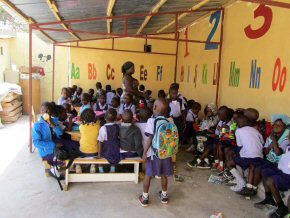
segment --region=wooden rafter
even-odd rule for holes
[[[47,0],[47,3],[52,12],[57,20],[59,21],[63,21],[61,17],[60,16],[58,8],[56,2],[53,0]],[[70,33],[73,37],[79,40],[81,39],[76,35],[77,34],[72,33]],[[62,25],[64,29],[68,30],[69,29],[67,25],[65,24],[60,24]]]
[[[200,8],[204,5],[210,1],[211,0],[204,0],[199,3],[195,5],[191,8],[188,10],[196,10]],[[161,33],[162,32],[166,29],[171,26],[176,22],[175,19],[173,20],[169,23],[157,31],[157,33]],[[179,20],[183,18],[189,14],[190,13],[183,13],[179,15],[177,19]]]
[[[13,4],[10,1],[6,0],[0,0],[2,2],[10,8],[16,13],[23,18],[30,24],[35,24],[36,22],[33,18],[29,17],[26,15]],[[40,31],[44,36],[50,40],[50,41],[55,42],[55,40],[48,35],[48,34],[43,31]]]
[[[150,13],[157,13],[162,6],[163,5],[165,4],[167,0],[161,0],[151,9]],[[138,30],[136,34],[140,34],[145,27],[148,23],[150,20],[152,16],[150,14],[148,17],[147,15],[139,29]]]
[[[107,16],[110,16],[108,17],[112,16],[113,6],[114,8],[115,2],[117,0],[109,0],[107,8]],[[108,19],[107,22],[107,33],[111,33],[111,25],[112,19]]]

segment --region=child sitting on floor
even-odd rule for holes
[[[58,105],[62,105],[66,103],[71,103],[71,98],[70,100],[69,92],[67,88],[62,88],[61,95],[62,95],[58,100]]]
[[[91,103],[95,103],[97,100],[97,99],[94,95],[94,89],[89,89],[88,93],[90,97],[90,101]]]
[[[38,149],[38,153],[41,158],[46,161],[52,166],[49,173],[51,176],[56,177],[60,179],[64,179],[60,175],[57,169],[56,164],[58,164],[54,162],[54,152],[56,144],[54,140],[56,137],[56,135],[61,135],[62,131],[60,127],[54,123],[51,116],[52,108],[51,104],[49,102],[45,102],[41,105],[40,114],[41,112],[41,117],[38,122],[35,123],[32,130],[32,138],[34,146]],[[60,146],[62,145],[57,145]]]
[[[166,204],[168,202],[167,187],[167,177],[173,175],[173,163],[171,157],[164,159],[160,159],[153,154],[152,145],[152,141],[154,137],[154,134],[156,134],[154,122],[155,122],[155,118],[150,118],[147,122],[147,127],[146,125],[145,133],[147,137],[147,142],[145,146],[143,155],[143,159],[146,163],[146,174],[144,179],[143,194],[139,197],[139,201],[142,206],[148,206],[149,202],[149,192],[151,177],[154,176],[161,176],[162,189],[159,193],[160,198],[162,203]],[[167,100],[163,98],[158,98],[154,103],[153,109],[153,113],[155,117],[160,116],[165,119],[166,114],[167,116],[168,104]]]
[[[280,193],[279,191],[286,191],[290,189],[290,147],[288,147],[285,153],[282,155],[280,160],[278,164],[278,168],[270,168],[264,171],[263,171],[262,175],[263,179],[263,183],[265,190],[265,199],[262,201],[255,204],[254,206],[258,208],[262,208],[268,205],[275,206],[277,206],[277,209],[268,217],[275,218],[282,218],[289,213],[287,206],[285,206]],[[288,202],[289,204],[289,200],[288,198]]]
[[[109,108],[107,103],[106,102],[106,93],[101,93],[99,99],[98,98],[98,102],[95,103],[93,107],[93,110],[96,111],[102,112],[106,112],[108,109]]]
[[[190,107],[189,110],[188,110],[186,118],[186,124],[184,134],[186,142],[187,141],[191,141],[189,142],[193,144],[185,151],[191,152],[195,151],[197,145],[196,132],[195,128],[194,127],[198,122],[198,114],[201,109],[201,105],[197,102],[193,102],[192,105],[191,103],[192,102],[188,101],[188,105],[189,105],[191,104],[191,109]]]
[[[263,147],[264,141],[262,136],[255,128],[251,127],[251,122],[246,116],[242,115],[237,118],[237,122],[238,128],[235,133],[236,137],[237,146],[241,148],[238,155],[234,157],[234,159],[228,162],[227,165],[229,167],[231,174],[236,178],[237,184],[231,187],[231,190],[238,192],[244,188],[246,184],[244,179],[237,169],[236,170],[236,165],[240,166],[244,171],[252,165],[256,167],[262,164],[263,160]]]
[[[83,90],[81,87],[78,87],[76,92],[75,93],[73,97],[73,101],[72,102],[74,106],[81,106],[81,98]]]
[[[138,127],[133,124],[133,114],[131,110],[127,109],[122,115],[122,123],[121,123],[119,135],[120,139],[120,151],[121,159],[129,158],[134,157],[138,157],[136,156],[142,157],[143,153],[142,136],[140,131]]]
[[[124,97],[124,103],[122,104],[121,105],[118,112],[118,118],[121,119],[121,116],[126,109],[128,109],[132,111],[133,115],[135,114],[135,105],[133,103],[133,96],[130,94],[126,94]]]
[[[80,141],[80,148],[81,156],[84,157],[94,157],[98,155],[98,141],[97,143],[99,133],[100,125],[101,124],[97,121],[96,116],[93,110],[89,108],[83,111],[81,115],[81,124],[79,128],[81,136]],[[90,169],[90,173],[94,173],[96,172],[96,168],[94,164],[91,164]],[[82,171],[81,167],[80,165],[76,165],[76,173],[81,173]]]
[[[112,108],[115,110],[116,110],[117,114],[120,108],[120,98],[116,97],[115,96],[112,100],[112,105],[109,107]]]
[[[88,93],[83,93],[81,99],[82,105],[79,112],[80,112],[80,116],[84,110],[87,109],[91,109],[90,96]]]
[[[98,158],[104,157],[111,165],[110,169],[110,173],[116,172],[115,171],[115,165],[119,163],[120,161],[120,151],[119,130],[119,126],[115,123],[117,115],[117,113],[114,109],[110,108],[106,113],[105,116],[106,124],[100,128],[98,139],[99,143],[99,151]],[[104,173],[103,165],[99,165],[99,171],[100,173]]]

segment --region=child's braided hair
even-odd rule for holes
[[[96,115],[94,111],[92,109],[88,108],[89,109],[86,109],[82,112],[80,116],[82,124],[84,125],[88,125],[96,122]]]

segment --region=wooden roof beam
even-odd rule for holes
[[[211,0],[204,0],[199,3],[195,5],[191,8],[188,10],[196,10],[200,8],[204,5],[208,3]],[[175,25],[175,19],[173,20],[169,23],[157,31],[157,33],[161,33],[162,32],[166,29],[173,25],[174,23]],[[180,20],[189,14],[190,13],[183,13],[178,16],[178,20]]]
[[[56,3],[55,0],[47,0],[47,3],[49,7],[50,8],[52,13],[54,14],[55,18],[59,21],[63,21],[61,17],[60,16],[58,8]],[[79,40],[81,39],[75,34],[70,32],[68,32],[68,33],[70,34],[75,38]],[[64,24],[60,24],[62,25],[64,29],[69,30],[69,28],[66,24],[62,23]]]
[[[112,16],[113,6],[114,8],[115,2],[117,0],[109,0],[107,8],[107,16],[110,17]],[[107,22],[107,33],[111,33],[111,25],[112,19],[108,19]]]

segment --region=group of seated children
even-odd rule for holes
[[[120,98],[123,89],[112,91],[110,86],[106,86],[106,91],[102,89],[102,84],[98,82],[95,96],[93,88],[87,93],[82,93],[81,87],[62,88],[62,95],[58,102],[66,108],[67,113],[76,115],[76,113],[72,106],[80,106],[80,128],[81,137],[79,149],[81,156],[88,157],[96,156],[106,158],[110,164],[110,172],[115,172],[116,166],[121,159],[140,156],[147,161],[143,193],[138,200],[145,207],[148,203],[148,193],[151,176],[161,176],[162,190],[159,194],[163,203],[167,203],[167,176],[173,174],[172,160],[162,160],[154,158],[150,147],[154,133],[154,119],[161,114],[177,126],[180,142],[184,144],[190,144],[188,151],[193,152],[195,158],[187,163],[188,167],[211,168],[220,171],[222,176],[227,179],[229,183],[236,184],[230,189],[241,195],[250,196],[256,195],[258,185],[262,180],[266,193],[265,200],[256,204],[256,208],[271,204],[279,207],[270,217],[280,217],[288,211],[281,198],[278,190],[286,190],[290,188],[290,176],[289,165],[290,161],[289,142],[289,131],[286,127],[287,123],[282,119],[275,120],[272,133],[265,141],[258,129],[257,121],[259,117],[258,111],[252,108],[234,110],[225,106],[218,107],[213,103],[208,104],[204,109],[204,119],[199,121],[199,113],[202,109],[201,105],[193,100],[188,100],[179,93],[179,86],[176,82],[170,86],[168,96],[163,89],[158,92],[158,98],[153,105],[152,92],[140,84],[140,91],[146,93],[146,106],[139,107],[132,95],[126,94],[120,106]],[[53,149],[56,143],[53,137],[59,138],[64,129],[59,126],[60,118],[56,122],[49,106],[45,102],[42,107],[42,119],[34,126],[33,141],[43,159],[53,162]],[[105,123],[101,123],[95,111],[105,112]],[[246,183],[239,169],[248,170],[248,178]],[[90,173],[96,173],[96,166],[91,164]],[[76,173],[82,173],[82,167],[77,164]],[[104,173],[103,165],[98,165],[98,172]],[[68,120],[65,128],[71,129],[71,119]],[[68,139],[63,139],[59,145],[67,143]],[[48,150],[46,144],[50,144]],[[116,121],[122,122],[118,125]]]

